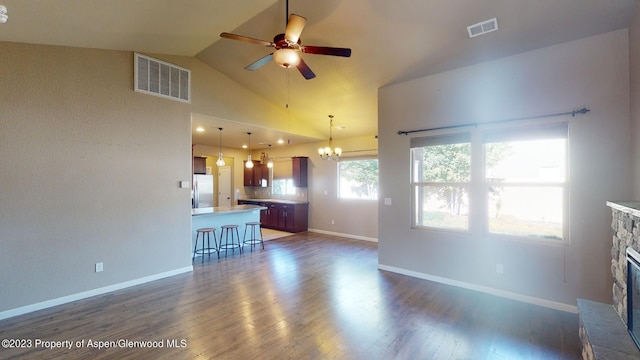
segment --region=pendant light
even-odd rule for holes
[[[219,130],[220,135],[219,140],[219,157],[217,161],[216,160],[216,165],[220,167],[225,165],[225,162],[222,156],[222,137],[221,133],[223,129],[223,128],[220,127]]]
[[[267,167],[269,168],[273,168],[273,161],[271,160],[270,153],[270,149],[272,145],[270,144],[268,144],[269,148],[269,150],[267,154]]]
[[[249,152],[247,160],[245,164],[246,168],[253,168],[254,165],[251,159],[251,153],[250,140],[251,132],[247,132],[247,134],[249,137],[248,148],[248,152]]]
[[[342,153],[342,149],[337,147],[332,149],[332,139],[333,115],[328,115],[330,119],[330,129],[329,146],[322,148],[322,147],[317,150],[322,160],[331,160],[338,161]]]

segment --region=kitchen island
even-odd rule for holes
[[[196,229],[210,227],[216,228],[216,239],[219,240],[222,225],[237,225],[241,237],[243,234],[246,222],[256,222],[260,221],[260,211],[268,208],[256,205],[236,205],[234,206],[198,208],[192,209],[192,238],[191,249],[195,247]],[[242,242],[242,238],[239,240]]]

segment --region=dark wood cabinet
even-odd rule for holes
[[[265,227],[274,229],[278,227],[278,212],[277,205],[273,203],[268,203],[266,206],[268,207],[266,220],[264,223],[266,224]]]
[[[292,205],[279,204],[277,207],[278,209],[278,228],[288,232],[294,232],[295,216],[294,206]]]
[[[307,231],[308,227],[308,204],[276,204],[277,210],[277,229],[289,232],[298,232]]]
[[[244,186],[254,186],[269,187],[269,169],[266,164],[263,164],[255,162],[253,168],[246,168],[246,161],[244,161]]]
[[[260,222],[263,226],[268,223],[269,208],[268,207],[269,204],[265,203],[261,203],[258,205],[265,207],[267,207],[267,209],[261,210],[260,213]]]
[[[244,186],[254,186],[253,169],[254,168],[247,168],[246,165],[246,161],[243,162],[244,176]]]
[[[204,157],[193,157],[193,173],[196,174],[206,174],[206,158]]]
[[[260,220],[262,227],[291,232],[302,232],[308,230],[308,203],[284,203],[275,201],[273,202],[260,202],[248,199],[249,200],[238,200],[239,205],[249,204],[252,205],[259,205],[268,208],[261,211]]]
[[[293,183],[295,187],[308,187],[308,157],[292,157],[292,173]]]

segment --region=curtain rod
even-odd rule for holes
[[[570,115],[574,117],[579,114],[585,114],[591,110],[587,108],[583,108],[568,112],[551,114],[534,116],[508,119],[479,123],[471,123],[456,125],[445,126],[422,129],[414,130],[398,131],[397,134],[400,135],[407,135],[411,133],[431,131],[437,130],[450,129],[482,125],[494,124],[526,120],[543,118],[561,116]]]

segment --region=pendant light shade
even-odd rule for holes
[[[247,160],[245,164],[246,168],[253,168],[254,165],[251,159],[251,153],[250,140],[251,132],[247,132],[248,137],[249,135],[248,150],[249,152]]]
[[[225,165],[225,162],[222,156],[222,139],[221,135],[223,128],[219,128],[218,127],[220,136],[219,141],[219,157],[217,161],[216,160],[216,165],[220,167]]]
[[[272,145],[270,144],[268,144],[269,148],[269,152],[267,154],[267,167],[269,168],[273,168],[273,162],[270,156],[270,150]]]

